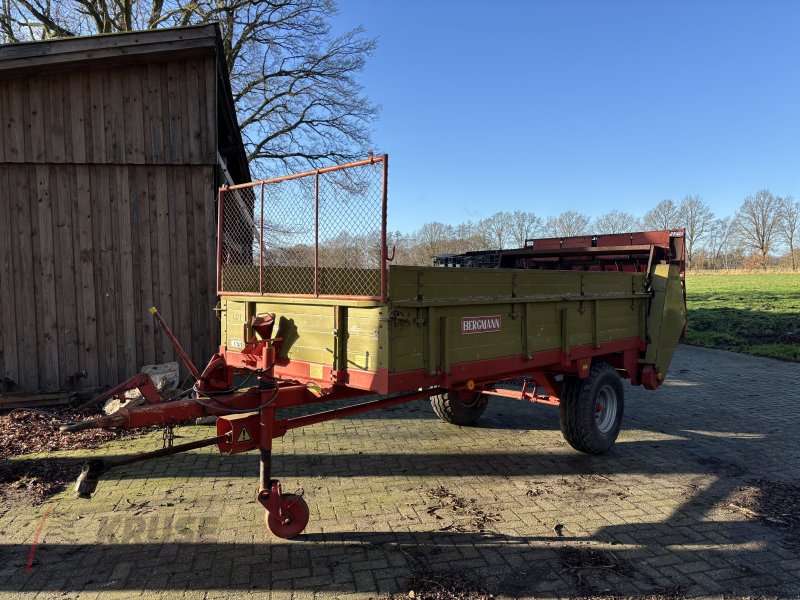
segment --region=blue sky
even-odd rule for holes
[[[543,217],[573,208],[593,216],[615,209],[641,214],[662,199],[698,194],[721,216],[731,215],[745,197],[764,187],[779,195],[800,196],[800,1],[774,2],[696,1],[689,2],[551,1],[441,2],[340,0],[335,27],[340,30],[360,24],[381,42],[362,79],[367,95],[384,107],[374,132],[376,147],[390,154],[389,228],[408,232],[433,219],[452,224],[485,217],[499,210],[527,209]]]

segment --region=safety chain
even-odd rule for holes
[[[173,446],[175,436],[174,433],[173,425],[169,424],[164,427],[163,432],[163,448],[167,448]]]

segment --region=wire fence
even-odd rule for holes
[[[222,295],[269,294],[308,296],[386,299],[386,212],[388,157],[384,155],[354,163],[242,185],[221,188],[219,195],[218,292]]]

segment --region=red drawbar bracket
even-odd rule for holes
[[[196,380],[200,380],[201,375],[197,368],[193,363],[173,333],[159,313],[156,307],[151,307],[149,311],[159,324],[175,350],[189,371]]]
[[[258,448],[261,435],[261,416],[259,412],[225,415],[219,417],[217,421],[217,436],[227,435],[226,439],[218,444],[219,452],[226,454],[236,454]]]
[[[155,386],[150,376],[145,373],[139,373],[79,406],[77,410],[102,403],[112,398],[117,397],[123,404],[125,401],[125,393],[134,389],[138,389],[149,405],[163,403],[164,399]]]

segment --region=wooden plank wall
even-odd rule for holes
[[[147,308],[156,305],[195,361],[203,364],[218,343],[219,324],[212,310],[216,302],[214,184],[216,149],[215,65],[211,57],[106,69],[84,70],[61,75],[0,80],[0,188],[5,192],[0,201],[0,377],[8,377],[27,390],[56,390],[76,371],[87,370],[87,385],[113,385],[137,372],[142,365],[177,359],[167,339],[154,324]]]
[[[216,164],[215,131],[216,126],[215,75],[213,58],[209,57],[129,66],[111,69],[77,70],[70,73],[0,80],[0,107],[3,126],[0,163],[52,163],[212,165]]]

